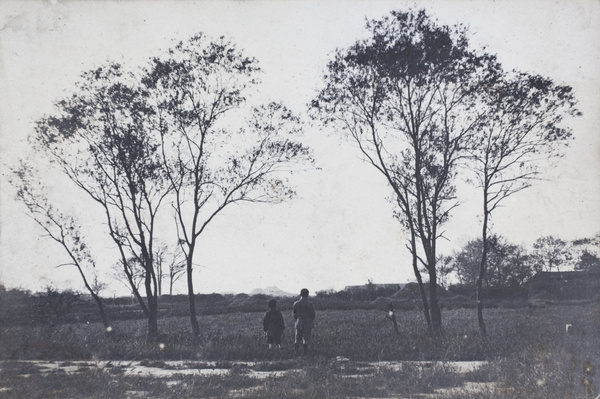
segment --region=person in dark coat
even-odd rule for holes
[[[315,316],[315,310],[312,302],[308,300],[309,292],[307,288],[302,288],[300,295],[300,299],[293,304],[293,316],[295,320],[295,349],[297,353],[301,343],[303,347],[304,354],[307,354],[308,348],[308,344],[310,340]]]
[[[267,334],[267,343],[270,349],[274,346],[280,349],[281,345],[281,339],[283,332],[285,328],[283,317],[281,312],[276,307],[277,303],[276,299],[270,299],[268,302],[269,309],[266,313],[263,320],[263,326],[264,330]]]

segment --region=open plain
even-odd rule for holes
[[[597,377],[600,361],[599,304],[593,300],[574,303],[517,304],[487,309],[488,337],[478,335],[476,312],[471,308],[444,309],[444,332],[436,336],[428,334],[419,308],[397,311],[399,330],[398,335],[381,309],[318,310],[311,352],[306,356],[297,356],[293,350],[291,312],[284,309],[286,328],[282,350],[268,350],[261,327],[262,312],[231,312],[201,315],[201,335],[193,342],[186,316],[163,317],[160,322],[161,334],[156,342],[148,342],[143,319],[116,320],[108,333],[101,323],[85,321],[42,325],[3,325],[1,332],[0,397],[15,398],[390,398],[596,398],[600,392]],[[573,325],[567,333],[566,324]]]

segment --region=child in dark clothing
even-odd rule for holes
[[[278,348],[280,348],[282,335],[285,328],[282,313],[276,309],[276,303],[277,303],[275,299],[270,299],[268,302],[269,309],[266,313],[264,317],[263,322],[264,331],[267,332],[267,341],[270,350],[274,345]]]

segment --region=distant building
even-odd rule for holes
[[[528,299],[563,300],[590,299],[600,296],[600,272],[572,271],[567,272],[539,272],[527,281],[526,285],[528,289]]]

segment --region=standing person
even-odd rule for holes
[[[302,343],[304,354],[307,354],[308,348],[308,343],[310,340],[312,330],[315,317],[315,311],[312,302],[308,300],[309,293],[308,289],[303,288],[300,293],[300,299],[293,304],[293,316],[295,320],[295,349],[298,353],[300,343]]]
[[[279,349],[281,345],[281,339],[283,332],[285,328],[283,317],[281,312],[276,308],[277,300],[272,298],[268,301],[268,305],[269,309],[266,313],[264,317],[263,322],[264,331],[267,332],[267,343],[270,350],[274,345]]]

